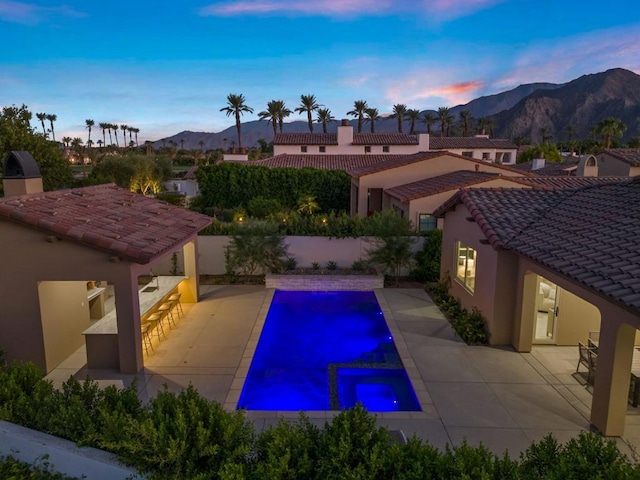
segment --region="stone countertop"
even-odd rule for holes
[[[141,317],[155,306],[159,301],[179,284],[183,280],[188,277],[183,276],[159,276],[154,279],[148,284],[141,287],[138,292]],[[116,310],[114,309],[83,332],[84,335],[117,334],[117,319]],[[159,288],[151,292],[144,292],[143,290],[151,286],[156,286],[156,280]]]
[[[95,298],[105,291],[106,289],[101,287],[97,287],[87,291],[87,296],[88,300],[91,300]]]

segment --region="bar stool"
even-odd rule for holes
[[[162,304],[157,308],[157,312],[161,314],[161,316],[165,316],[168,320],[169,327],[172,328],[176,326],[175,321],[173,315],[171,311],[173,305],[169,302],[166,302]]]
[[[181,300],[181,293],[176,293],[169,296],[167,300],[172,303],[173,307],[177,309],[179,316],[184,316],[184,313],[182,308],[180,298]]]
[[[150,336],[150,330],[153,324],[146,322],[141,324],[141,329],[143,344],[144,349],[146,354],[148,354],[150,348],[153,352],[153,347],[152,342]]]
[[[162,313],[156,312],[148,316],[145,323],[150,323],[150,329],[155,329],[156,335],[159,340],[161,335],[166,338],[166,335],[162,323]]]

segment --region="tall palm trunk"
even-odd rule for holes
[[[236,121],[236,125],[238,140],[238,148],[242,150],[241,133],[241,124],[240,115],[239,111],[236,111],[235,114]]]

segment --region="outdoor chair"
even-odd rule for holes
[[[589,368],[588,366],[587,384],[592,384],[595,379],[595,375],[597,368],[597,361],[598,357],[597,353],[591,349],[587,349],[588,357],[588,362]]]
[[[585,368],[589,369],[589,357],[588,353],[589,347],[580,342],[578,343],[579,353],[579,360],[576,369],[576,373],[578,373],[581,364],[585,366]]]
[[[179,317],[184,316],[184,312],[181,305],[181,293],[176,293],[169,296],[167,300],[172,303],[172,308],[176,307],[175,308],[178,313]]]
[[[166,335],[162,323],[162,313],[156,312],[148,316],[145,322],[150,324],[150,330],[155,330],[156,335],[159,340],[161,335],[166,338]]]
[[[148,322],[141,324],[141,331],[143,342],[143,346],[146,354],[150,353],[149,352],[149,348],[153,352],[153,347],[152,342],[150,336],[150,332],[152,324]]]
[[[167,319],[168,323],[170,329],[176,326],[172,311],[171,311],[173,306],[171,302],[164,302],[157,308],[157,312],[163,317]]]

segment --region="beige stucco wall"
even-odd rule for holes
[[[578,342],[587,343],[588,335],[588,331],[600,331],[600,312],[597,308],[576,295],[565,289],[558,288],[558,296],[557,305],[559,309],[559,314],[557,319],[556,336],[556,345],[577,345]]]
[[[376,188],[381,188],[385,189],[414,182],[423,179],[462,170],[475,171],[488,172],[501,174],[505,176],[522,177],[522,172],[510,171],[488,163],[481,164],[471,160],[446,154],[440,157],[432,158],[422,161],[362,176],[352,181],[358,186],[358,215],[367,216],[367,194],[369,189]]]
[[[605,153],[601,153],[596,156],[598,161],[598,176],[634,176],[640,173],[640,167],[632,167],[626,163]]]
[[[82,332],[90,326],[89,309],[86,282],[82,281],[41,281],[38,286],[39,301],[45,348],[45,359],[48,372],[77,350],[85,342]]]
[[[517,149],[507,149],[485,148],[478,148],[472,149],[447,149],[449,152],[461,155],[466,152],[472,152],[472,158],[489,162],[496,162],[496,158],[498,158],[500,163],[508,165],[512,165],[516,163]],[[482,159],[485,153],[488,155],[489,159]]]

